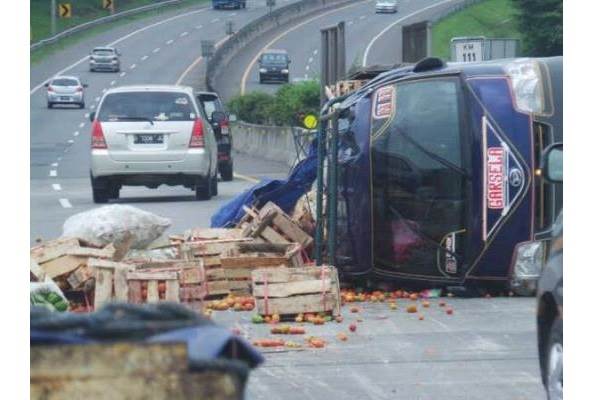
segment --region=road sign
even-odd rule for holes
[[[60,3],[58,7],[58,13],[60,18],[71,18],[72,13],[71,12],[71,4],[69,3]]]
[[[456,61],[461,62],[478,62],[484,60],[483,56],[484,40],[483,38],[476,38],[469,40],[457,41],[453,43],[455,50],[456,57]]]
[[[215,51],[215,44],[214,40],[201,40],[201,51],[202,57],[207,58],[209,58],[213,56]]]
[[[114,0],[102,0],[102,5],[103,9],[109,9],[114,10]]]
[[[318,121],[317,117],[316,116],[312,114],[309,114],[305,116],[303,120],[303,125],[308,129],[315,129],[317,125]]]

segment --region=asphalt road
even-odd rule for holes
[[[392,312],[383,305],[367,305],[361,315],[364,321],[346,343],[337,342],[334,334],[346,330],[353,317],[344,309],[345,323],[308,328],[309,334],[322,337],[329,342],[326,349],[267,354],[267,363],[250,375],[248,399],[373,399],[540,400],[544,397],[539,378],[534,321],[534,299],[497,298],[492,299],[452,299],[455,315],[449,316],[434,307],[426,312],[424,322],[400,310]],[[94,109],[104,89],[125,84],[192,82],[183,73],[198,59],[201,39],[222,39],[225,34],[225,20],[230,19],[238,26],[266,12],[265,1],[248,1],[248,10],[216,11],[205,8],[182,10],[124,25],[60,51],[31,68],[31,165],[30,240],[58,237],[65,218],[93,207],[89,177],[89,123],[86,114]],[[246,89],[275,91],[278,85],[258,85],[256,67],[250,63],[265,45],[288,49],[293,57],[292,80],[311,78],[319,72],[319,28],[346,21],[347,37],[347,65],[364,62],[367,47],[366,64],[397,62],[397,21],[412,23],[431,16],[451,4],[454,0],[400,0],[397,15],[374,15],[374,1],[361,1],[333,12],[326,12],[274,32],[246,48],[229,64],[217,86],[226,97],[239,92],[243,74],[250,64]],[[191,190],[163,187],[156,190],[124,187],[119,203],[130,204],[173,219],[170,232],[180,232],[194,226],[207,226],[210,215],[222,204],[263,177],[283,177],[288,168],[283,165],[236,155],[236,171],[246,177],[219,184],[219,196],[208,202],[195,202]],[[46,109],[45,94],[39,85],[58,72],[79,75],[89,86],[86,95],[87,109]],[[78,63],[94,46],[114,43],[123,53],[121,74],[89,73],[85,62]],[[229,326],[238,326],[250,339],[268,336],[268,327],[250,325],[250,313],[215,313],[215,320]],[[278,0],[278,6],[287,2]]]
[[[398,0],[398,14],[375,14],[375,0],[365,0],[355,2],[335,10],[326,11],[303,19],[289,26],[285,26],[273,31],[245,47],[224,69],[216,83],[217,88],[224,98],[229,98],[242,92],[261,91],[273,93],[281,86],[275,83],[258,84],[258,66],[255,61],[265,48],[287,49],[292,60],[290,67],[290,81],[295,82],[318,77],[320,73],[320,29],[345,21],[346,31],[346,67],[379,64],[394,64],[400,61],[399,33],[403,24],[409,24],[434,18],[460,1],[456,0]]]
[[[87,38],[68,48],[53,54],[31,68],[30,79],[30,179],[31,198],[30,243],[39,238],[48,239],[61,235],[63,221],[71,215],[94,207],[89,179],[90,151],[89,153],[90,131],[89,113],[94,110],[103,92],[109,88],[123,85],[148,83],[161,84],[174,84],[179,81],[188,84],[197,84],[185,73],[199,58],[201,51],[200,41],[205,39],[222,40],[225,36],[225,22],[231,20],[237,28],[268,11],[264,1],[250,0],[245,10],[213,10],[205,6],[181,10],[127,24],[93,37]],[[119,203],[132,204],[172,219],[173,224],[169,231],[176,233],[192,226],[207,226],[211,215],[221,204],[252,185],[255,179],[236,179],[232,182],[219,183],[219,196],[207,202],[195,202],[192,191],[179,187],[162,187],[157,190],[124,187]],[[82,110],[69,107],[46,109],[44,81],[57,74],[69,74],[78,76],[90,87],[85,91],[86,109]],[[121,59],[122,73],[90,73],[85,58],[94,46],[112,44],[118,47],[123,55]],[[241,155],[235,167],[237,172],[259,178],[267,173],[283,176],[288,167],[259,160],[242,159]],[[278,6],[288,4],[292,0],[280,0]]]

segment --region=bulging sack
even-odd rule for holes
[[[63,226],[63,237],[75,237],[86,241],[94,245],[102,247],[111,243],[119,243],[126,239],[129,233],[133,238],[130,248],[139,249],[144,249],[163,234],[163,233],[171,224],[170,220],[131,206],[114,204],[76,214],[67,219]]]

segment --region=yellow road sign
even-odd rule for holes
[[[318,120],[316,116],[312,114],[309,114],[305,116],[303,120],[303,125],[308,129],[312,129],[316,128],[317,124],[318,124]]]
[[[103,9],[114,9],[114,0],[102,0],[102,5]]]
[[[72,15],[71,10],[71,4],[69,3],[60,3],[58,7],[59,15],[60,18],[71,18]]]

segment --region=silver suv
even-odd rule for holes
[[[91,72],[100,70],[116,72],[120,72],[120,55],[119,51],[115,48],[109,47],[95,47],[91,52],[89,58],[89,69]]]
[[[128,86],[108,90],[102,98],[97,111],[89,114],[92,122],[91,143],[91,180],[94,203],[105,203],[110,199],[117,199],[122,185],[141,186],[156,188],[162,184],[173,186],[181,185],[194,190],[197,200],[206,200],[217,193],[217,147],[211,123],[218,121],[207,121],[200,112],[191,87],[154,85],[150,86]],[[217,113],[211,117],[217,119],[226,117]]]

